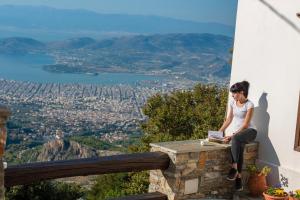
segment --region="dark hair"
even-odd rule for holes
[[[244,96],[247,98],[248,94],[249,86],[250,85],[248,81],[241,81],[243,82],[238,82],[234,84],[230,87],[230,92],[235,93],[243,91]]]

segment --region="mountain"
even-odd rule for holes
[[[50,72],[59,73],[85,73],[118,72],[143,73],[166,73],[187,78],[193,80],[203,80],[203,77],[210,77],[225,78],[229,77],[231,67],[228,63],[231,57],[230,50],[233,45],[233,41],[231,37],[221,35],[207,34],[188,33],[186,34],[160,34],[148,35],[126,36],[115,38],[101,40],[97,40],[87,37],[76,38],[60,41],[44,43],[28,38],[10,38],[0,40],[0,53],[11,53],[26,52],[30,53],[39,52],[55,55],[55,64],[43,66],[43,69]]]
[[[215,53],[228,55],[228,51],[232,44],[232,38],[223,35],[203,34],[188,33],[186,34],[164,34],[146,35],[142,35],[127,37],[116,38],[103,40],[85,47],[87,49],[99,50],[104,49],[109,49],[112,51],[130,51],[159,53],[168,52],[173,54],[177,54],[178,52],[205,53]]]
[[[48,47],[52,49],[74,49],[83,48],[87,46],[95,44],[97,41],[89,37],[82,37],[78,38],[72,38],[64,41],[60,41],[52,42],[48,43]]]
[[[85,10],[75,10],[57,9],[48,7],[20,6],[14,6],[9,5],[5,6],[0,6],[0,37],[15,36],[20,36],[33,37],[38,39],[51,40],[65,38],[85,36],[94,37],[100,37],[104,34],[129,33],[142,34],[150,34],[183,33],[209,33],[226,35],[232,37],[234,33],[234,27],[227,25],[216,23],[204,23],[157,16],[117,14],[102,14]]]
[[[27,52],[33,51],[40,50],[44,49],[46,47],[45,44],[34,39],[28,38],[16,37],[12,37],[10,38],[0,39],[0,53],[5,54],[23,54]]]
[[[230,50],[233,44],[232,38],[223,35],[203,34],[193,34],[166,34],[142,35],[102,40],[85,46],[72,52],[73,56],[76,51],[79,53],[85,52],[84,56],[85,62],[85,69],[75,64],[67,66],[58,66],[48,67],[47,70],[54,72],[69,72],[73,69],[77,72],[100,72],[104,71],[111,72],[115,70],[121,70],[134,73],[140,72],[143,73],[153,71],[169,70],[173,74],[180,74],[186,78],[196,80],[200,80],[204,77],[212,76],[221,78],[225,78],[229,76],[231,68],[228,62],[230,59]]]

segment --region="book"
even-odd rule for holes
[[[223,132],[219,131],[213,131],[209,130],[208,133],[208,138],[209,138],[224,139]]]
[[[224,138],[223,133],[224,132],[218,131],[210,131],[212,130],[208,131],[208,139],[210,142],[214,142],[223,143]]]

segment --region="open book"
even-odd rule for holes
[[[209,141],[214,142],[223,143],[224,138],[223,133],[224,132],[218,131],[210,131],[212,130],[208,131],[208,137]]]

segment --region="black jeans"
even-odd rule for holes
[[[242,171],[243,159],[243,155],[245,144],[246,144],[255,140],[257,133],[256,129],[251,128],[247,128],[235,134],[231,139],[231,149],[232,163],[237,163],[237,169],[240,174]]]

